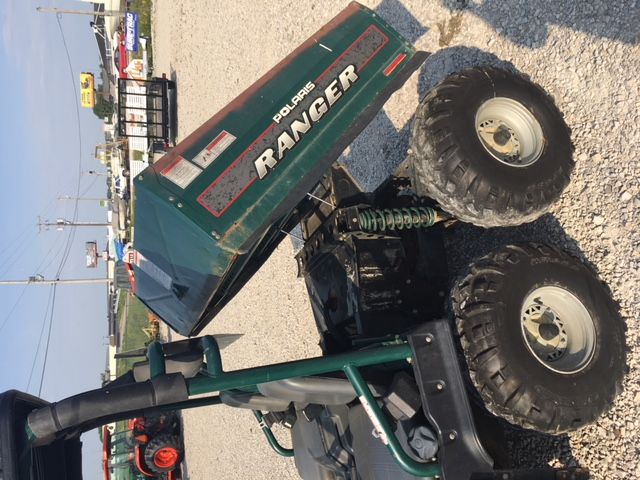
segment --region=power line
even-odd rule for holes
[[[23,297],[26,292],[28,285],[25,285],[17,298],[15,302],[5,317],[0,326],[0,332],[2,331],[8,322],[14,312],[18,306]],[[49,250],[45,255],[40,263],[38,267],[36,267],[35,271],[39,272],[46,261],[48,256],[52,251],[55,246],[55,242]],[[46,266],[45,268],[49,266],[55,259],[55,254]]]
[[[27,225],[22,231],[9,242],[7,243],[2,252],[2,260],[0,263],[0,269],[4,268],[12,259],[12,257],[20,247],[26,245],[27,236],[29,233],[29,229],[34,227],[31,225]]]
[[[0,332],[2,331],[11,316],[16,309],[19,303],[23,297],[26,292],[26,290],[29,285],[25,285],[22,290],[12,307],[0,326]],[[45,266],[44,265],[50,253],[52,252],[56,245],[56,243],[54,243],[47,252],[40,263],[35,269],[37,272],[46,270],[51,263],[55,260],[57,253],[53,255],[53,256]]]
[[[93,186],[99,178],[98,176],[94,177],[92,182],[91,183],[79,196],[80,197],[84,197],[86,194]]]
[[[31,225],[26,225],[22,232],[9,242],[3,251],[2,256],[2,261],[0,264],[0,270],[3,275],[7,273],[15,263],[22,259],[22,257],[37,237],[35,230],[32,230],[32,236],[28,238],[29,229],[34,227]],[[53,204],[53,200],[51,200],[43,212],[48,212]]]
[[[78,167],[76,197],[74,204],[73,222],[77,222],[79,202],[77,198],[80,197],[80,185],[82,170],[82,142],[80,112],[75,93],[76,86],[72,63],[68,47],[60,19],[62,15],[56,14],[56,20],[63,45],[67,59],[69,70],[76,114],[78,142]],[[55,308],[55,294],[57,287],[54,283],[52,300],[49,309],[49,326],[45,348],[45,355],[42,367],[39,385],[38,396],[41,395],[42,388],[47,365],[48,355]],[[67,262],[75,235],[76,229],[72,228],[69,233],[61,261],[56,273],[58,279]],[[41,334],[38,347],[35,354],[37,359],[42,337],[43,330]],[[46,314],[43,323],[43,328],[46,321]]]
[[[38,391],[38,397],[41,397],[44,378],[46,370],[49,349],[53,322],[54,309],[57,289],[57,284],[53,284],[53,295],[51,305],[51,311],[50,315],[48,332],[47,337],[44,357],[43,364]]]
[[[3,275],[7,274],[12,267],[18,262],[32,245],[37,237],[36,234],[20,243],[20,245],[13,249],[7,255],[0,269]]]
[[[33,358],[27,385],[25,390],[28,392],[30,386],[39,352],[43,337],[46,324],[46,321],[42,321],[42,324],[36,351]],[[45,312],[45,320],[46,320],[49,309],[49,305],[51,301],[52,296],[55,285],[50,289],[46,305]]]
[[[6,316],[3,322],[0,326],[0,332],[1,332],[7,323],[13,312],[14,312],[25,293],[28,286],[29,285],[25,285],[23,288],[16,301],[13,305],[9,312]]]
[[[74,73],[69,50],[61,23],[61,14],[56,14],[56,20],[68,63],[70,78],[70,83],[73,97],[77,123],[78,149],[78,173],[77,180],[76,197],[80,197],[80,186],[82,171],[82,143],[81,128],[80,111],[75,92],[76,89]],[[71,229],[67,242],[67,246],[64,253],[56,276],[59,276],[67,261],[71,249],[71,245],[75,237],[76,229]],[[77,221],[79,201],[75,198],[74,205],[73,222]]]
[[[29,230],[32,226],[31,222],[28,222],[23,228],[18,235],[17,235],[12,239],[7,242],[5,248],[4,246],[4,251],[11,249],[14,243],[18,243],[23,236],[28,233]],[[54,200],[50,200],[49,202],[42,210],[41,216],[46,216],[54,204]]]
[[[28,230],[34,227],[30,223],[25,225],[21,232],[6,244],[2,252],[2,262],[0,262],[0,270],[5,272],[15,263],[14,256],[17,255],[21,248],[27,246],[27,242],[29,242],[29,246],[36,237],[35,230],[32,230],[33,237],[28,241],[26,237],[30,231]],[[49,202],[42,210],[41,216],[45,217],[54,204],[54,200],[50,200]],[[14,262],[9,265],[6,264],[10,262]],[[23,250],[20,255],[25,252]]]
[[[50,265],[55,261],[58,256],[62,251],[65,245],[60,245],[60,247],[52,257],[46,265],[44,265],[46,258],[56,245],[55,242],[45,256],[43,260],[40,265],[31,271],[45,273]],[[57,240],[62,239],[62,237],[58,236]]]

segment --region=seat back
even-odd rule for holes
[[[30,444],[27,437],[27,417],[33,411],[49,404],[44,400],[16,390],[11,390],[0,394],[0,478],[8,480],[82,480],[81,442],[78,435],[65,439],[59,439],[45,446],[36,447]]]

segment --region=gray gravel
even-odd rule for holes
[[[595,424],[567,437],[546,440],[533,435],[512,447],[527,453],[529,464],[578,465],[590,468],[595,479],[640,478],[640,400],[638,339],[640,291],[640,141],[639,124],[640,6],[637,1],[605,1],[565,2],[534,0],[461,2],[457,1],[386,0],[362,2],[373,8],[420,49],[434,52],[423,67],[390,102],[346,152],[343,159],[366,187],[374,187],[405,157],[410,121],[419,98],[448,73],[482,63],[507,66],[528,75],[552,94],[572,130],[576,162],[572,183],[550,214],[524,228],[487,231],[467,225],[457,229],[455,238],[449,238],[452,273],[461,272],[469,260],[500,244],[519,239],[547,241],[567,249],[591,263],[610,286],[628,326],[629,368],[625,391],[612,410]],[[277,2],[181,0],[155,0],[154,5],[154,55],[157,73],[165,72],[176,79],[178,87],[179,140],[210,117],[345,6],[347,2],[290,0]],[[244,337],[222,353],[228,369],[317,355],[317,340],[303,283],[296,278],[291,245],[285,243],[208,329],[207,333],[245,333]],[[249,413],[218,407],[184,413],[188,470],[190,479],[297,478],[293,463],[271,453]],[[261,294],[261,283],[275,281],[281,287],[265,299]]]

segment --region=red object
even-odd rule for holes
[[[106,424],[103,428],[102,462],[103,468],[103,476],[104,480],[110,480],[109,465],[109,461],[110,445],[111,435],[109,430]]]
[[[143,452],[139,445],[136,445],[134,450],[135,452],[135,464],[137,469],[144,475],[148,477],[155,477],[154,473],[146,469],[144,460],[142,457]]]
[[[125,70],[128,65],[127,57],[127,53],[125,45],[125,34],[121,32],[119,36],[118,49],[118,58],[116,64],[118,70],[118,74],[119,78],[127,78],[127,74]]]
[[[165,469],[173,468],[176,464],[179,458],[179,454],[175,448],[171,447],[165,447],[158,450],[154,455],[153,460],[156,466],[160,468]]]
[[[392,63],[387,66],[383,72],[384,76],[389,76],[406,57],[406,54],[402,53],[401,52],[392,62]]]
[[[125,268],[127,272],[131,290],[131,294],[135,294],[136,290],[135,274],[134,273],[133,266],[130,264],[125,262]],[[132,428],[131,426],[130,429]]]

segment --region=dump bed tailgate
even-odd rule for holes
[[[280,230],[291,213],[355,136],[365,127],[388,98],[424,60],[425,54],[414,50],[412,46],[372,11],[354,2],[232,102],[135,179],[136,205],[135,248],[138,253],[135,269],[138,297],[180,334],[187,335],[197,333],[250,277],[282,238]]]

